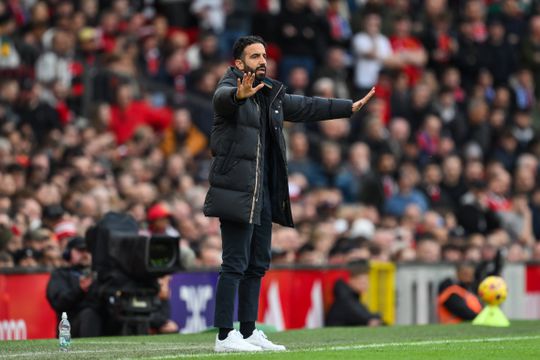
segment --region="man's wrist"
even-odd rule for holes
[[[235,102],[239,102],[243,100],[243,98],[240,98],[238,95],[238,91],[235,91],[233,97]]]

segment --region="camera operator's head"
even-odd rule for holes
[[[91,267],[92,260],[91,253],[88,251],[85,239],[81,237],[77,236],[70,239],[67,244],[66,248],[63,255],[64,259],[72,266],[87,267]]]

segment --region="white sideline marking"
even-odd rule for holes
[[[211,345],[191,345],[183,344],[178,342],[174,343],[164,343],[142,342],[127,342],[124,344],[137,345],[142,346],[137,349],[141,351],[152,352],[165,351],[169,350],[171,351],[208,350]],[[31,356],[32,357],[48,355],[61,354],[58,349],[47,351],[41,351],[10,354],[2,354],[0,351],[0,359],[8,358],[27,357]],[[90,349],[86,350],[70,350],[67,354],[89,354],[112,353],[119,353],[126,352],[126,349]],[[85,342],[81,344],[93,344],[100,345],[105,343],[99,342]],[[109,342],[109,344],[116,344],[116,342]],[[123,344],[125,343],[117,342]]]
[[[87,345],[85,344],[98,345],[104,345],[102,344],[109,345],[141,345],[141,342],[127,341],[100,341],[87,341],[85,340],[80,342],[82,344]],[[162,343],[166,345],[169,343]],[[176,345],[176,343],[173,344]]]
[[[294,349],[286,351],[286,353],[333,351],[360,350],[364,349],[394,347],[411,346],[424,346],[463,343],[502,342],[525,340],[533,340],[540,339],[540,335],[530,336],[499,337],[487,338],[465,339],[441,340],[431,340],[412,342],[398,342],[371,344],[366,344],[335,346],[322,347],[307,349]],[[213,347],[213,343],[203,346],[184,345],[176,343],[146,343],[143,345],[154,346],[157,348],[145,349],[144,347],[139,349],[141,351],[160,352],[158,351],[175,351],[184,352],[187,350],[199,350],[204,349],[208,350]],[[208,352],[210,353],[165,355],[148,357],[143,358],[148,360],[157,359],[192,358],[202,358],[218,356],[251,356],[263,353],[220,353]],[[52,355],[57,353],[57,351],[41,351],[12,354],[2,354],[1,358],[13,358],[29,356],[35,357],[42,355]],[[69,352],[69,354],[87,354],[114,353],[125,352],[125,349],[102,349],[98,350],[74,350]],[[119,343],[126,344],[133,344],[142,345],[142,343],[133,342]],[[125,356],[124,360],[133,359]],[[104,344],[100,342],[91,342],[98,344]],[[173,345],[164,348],[163,345]]]
[[[437,345],[459,343],[473,343],[492,342],[507,341],[530,340],[540,339],[540,335],[536,335],[534,336],[498,337],[494,338],[488,338],[444,340],[421,341],[413,342],[396,342],[390,343],[368,344],[350,345],[323,347],[307,349],[298,349],[288,350],[284,353],[310,352],[333,351],[359,350],[363,349],[392,347],[411,346],[422,346]],[[144,358],[147,360],[185,358],[199,358],[219,356],[248,356],[264,354],[259,352],[253,353],[213,353],[191,354],[167,355]],[[121,360],[128,360],[133,358],[125,358]]]

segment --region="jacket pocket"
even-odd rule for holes
[[[231,170],[239,161],[238,159],[234,159],[234,155],[237,144],[236,142],[233,142],[230,147],[229,150],[226,155],[222,162],[218,172],[221,174],[225,174]]]

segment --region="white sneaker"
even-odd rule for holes
[[[259,347],[266,351],[284,351],[286,350],[285,346],[272,343],[267,337],[262,330],[255,329],[250,337],[246,338],[246,342]]]
[[[214,347],[215,352],[249,352],[262,351],[261,347],[252,344],[246,341],[243,337],[239,331],[233,329],[229,332],[227,337],[223,340],[219,340],[218,334],[216,336],[215,349]]]

